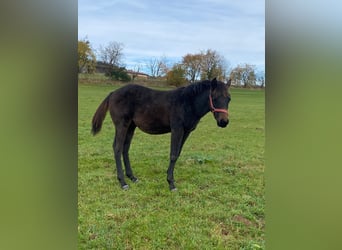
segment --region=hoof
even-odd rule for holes
[[[131,181],[134,183],[137,183],[139,181],[138,178],[134,177],[132,179],[131,177]]]
[[[122,188],[124,190],[128,190],[129,188],[130,187],[126,184],[127,185],[123,185]]]
[[[172,192],[176,192],[177,190],[177,188],[175,187],[169,190]]]

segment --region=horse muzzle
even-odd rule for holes
[[[225,120],[221,119],[222,120],[217,121],[217,125],[220,127],[224,128],[225,127],[229,124],[229,120]]]

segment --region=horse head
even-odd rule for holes
[[[211,82],[211,85],[209,95],[209,103],[211,111],[214,115],[215,118],[218,126],[223,128],[227,126],[229,122],[228,106],[231,99],[230,93],[229,92],[229,88],[231,84],[231,80],[230,78],[227,84],[219,81],[217,81],[215,77]]]

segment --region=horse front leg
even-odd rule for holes
[[[167,180],[169,184],[169,187],[171,191],[175,191],[176,189],[174,182],[174,173],[173,175],[175,165],[178,158],[179,157],[182,146],[185,140],[183,140],[184,135],[184,131],[183,127],[178,129],[172,129],[171,134],[171,142],[170,157],[170,161],[169,166],[167,172]]]
[[[133,174],[129,158],[129,150],[136,126],[133,122],[129,127],[127,133],[124,144],[123,149],[123,157],[125,168],[126,176],[134,182],[137,182],[138,180]]]
[[[127,128],[117,125],[116,128],[115,136],[113,145],[114,157],[116,164],[117,174],[117,178],[123,190],[124,189],[128,189],[129,187],[125,181],[124,176],[124,174],[122,166],[121,158],[123,151],[124,142],[126,137],[127,129]]]

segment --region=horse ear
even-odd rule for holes
[[[216,76],[211,82],[211,88],[214,89],[217,87],[217,81]]]
[[[231,85],[231,78],[230,78],[227,83],[227,87],[230,87]]]

